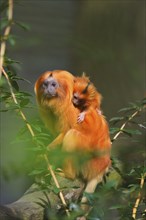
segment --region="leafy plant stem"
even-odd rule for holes
[[[137,109],[139,110],[136,110],[120,128],[119,130],[113,138],[112,141],[113,142],[116,140],[123,131],[123,130],[126,126],[128,122],[132,120],[141,110],[142,109]],[[141,191],[138,193],[138,195],[134,205],[132,212],[132,218],[135,219],[136,219],[137,211],[140,203],[141,197]],[[141,174],[140,184],[140,188],[142,191],[143,185],[144,187],[144,182],[146,177],[146,173],[145,172],[142,176]]]
[[[57,188],[60,189],[60,186],[56,177],[52,169],[47,156],[48,155],[44,154],[44,157],[48,166],[48,170],[49,170],[54,181]],[[64,198],[63,194],[61,190],[58,191],[60,191],[59,194],[61,200],[63,205],[66,207],[67,207],[67,204]],[[68,217],[70,216],[69,210],[67,209],[65,210]]]
[[[112,141],[113,142],[116,140],[123,131],[123,130],[126,126],[128,122],[132,120],[141,110],[142,109],[139,109],[135,111],[126,121],[120,128],[119,130],[113,138]]]
[[[1,69],[3,74],[5,77],[9,86],[11,95],[12,95],[13,100],[16,105],[18,105],[18,101],[17,100],[14,91],[13,93],[13,88],[9,79],[8,75],[4,69],[3,66]],[[48,170],[49,170],[52,177],[57,188],[60,189],[60,187],[60,186],[53,170],[52,169],[47,156],[48,155],[44,154],[44,157],[47,164]],[[35,134],[31,126],[27,121],[26,117],[22,111],[23,110],[19,109],[20,116],[21,116],[23,120],[26,124],[29,131],[32,137],[35,137]],[[60,191],[62,190],[60,190],[59,195],[60,199],[62,203],[66,208],[67,205],[65,199],[62,192]],[[65,210],[68,217],[70,216],[70,214],[67,208],[66,210]]]
[[[140,187],[140,191],[139,192],[136,200],[133,208],[132,215],[133,219],[136,219],[137,211],[140,203],[141,197],[141,191],[144,185],[144,182],[146,177],[146,173],[145,173],[141,176]]]
[[[0,77],[1,79],[2,71],[1,71],[4,61],[4,57],[6,49],[6,40],[10,33],[11,29],[11,23],[13,16],[13,0],[9,0],[8,7],[8,18],[9,24],[6,28],[4,32],[4,39],[1,44],[0,53]]]
[[[13,89],[11,83],[7,74],[3,67],[2,68],[2,72],[6,79],[10,89],[10,92],[12,96],[13,100],[16,105],[18,105],[18,101],[17,100],[14,91],[13,93]],[[28,129],[31,134],[32,137],[36,136],[35,135],[29,123],[28,123],[26,118],[24,114],[21,110],[20,108],[19,111],[19,112],[22,118],[25,122]]]

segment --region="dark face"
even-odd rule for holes
[[[74,93],[73,95],[72,102],[74,106],[82,110],[84,108],[85,104],[85,99],[80,97],[81,96],[77,93]]]
[[[74,106],[82,111],[86,109],[88,105],[88,88],[90,84],[90,82],[88,82],[85,86],[84,88],[84,84],[81,84],[81,85],[77,83],[76,84],[76,88],[75,86],[74,91],[72,101]]]
[[[41,88],[43,91],[44,96],[48,97],[48,98],[52,97],[57,96],[57,89],[59,86],[58,82],[54,79],[52,75],[51,75],[46,79],[44,80],[41,86]]]

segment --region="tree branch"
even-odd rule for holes
[[[11,24],[13,16],[13,0],[9,0],[8,5],[8,20],[9,24],[6,28],[4,32],[4,36],[3,36],[4,38],[1,44],[0,53],[0,77],[1,79],[2,71],[2,67],[4,62],[4,58],[6,49],[6,41],[10,33],[11,29]]]
[[[137,219],[136,218],[137,213],[141,198],[141,192],[143,188],[145,179],[146,177],[146,173],[145,173],[141,176],[140,185],[140,190],[138,194],[138,195],[133,208],[132,215],[133,219]]]
[[[24,219],[31,220],[38,220],[51,219],[44,215],[46,210],[50,215],[54,213],[54,219],[56,219],[56,215],[60,213],[61,213],[62,207],[64,210],[64,207],[60,201],[60,199],[57,194],[56,194],[52,191],[54,182],[53,180],[50,187],[50,190],[46,190],[45,193],[38,184],[34,184],[26,191],[22,197],[13,203],[4,206],[0,206],[0,219],[7,220],[16,220],[17,218],[20,220]],[[60,182],[60,186],[62,189],[65,198],[68,204],[72,202],[75,203],[83,192],[84,185],[78,180],[73,181],[62,177],[61,176],[57,176],[58,181]],[[48,205],[44,207],[44,205],[48,204]],[[49,205],[48,201],[49,199]]]
[[[119,130],[113,138],[112,141],[113,142],[118,138],[121,133],[123,133],[123,129],[126,127],[127,123],[133,119],[141,110],[138,110],[134,112],[126,121],[120,128]]]

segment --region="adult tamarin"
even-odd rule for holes
[[[71,153],[75,152],[82,156],[79,158],[86,158],[86,153],[91,155],[88,160],[84,160],[80,167],[80,162],[77,162],[77,167],[73,157],[65,160],[64,169],[66,177],[73,178],[81,176],[87,183],[86,192],[93,192],[98,182],[101,181],[104,174],[110,165],[110,141],[108,127],[107,123],[100,110],[101,96],[87,77],[78,77],[75,79],[73,75],[67,71],[58,70],[54,71],[48,71],[41,75],[36,82],[35,86],[35,90],[40,113],[45,124],[54,138],[54,140],[49,147],[54,147],[63,142],[63,150]],[[76,160],[79,160],[78,155]]]
[[[84,77],[77,77],[74,82],[73,96],[72,101],[74,105],[80,112],[78,115],[77,123],[75,124],[74,128],[70,129],[65,136],[63,142],[63,150],[69,153],[69,157],[65,160],[64,167],[64,171],[66,176],[73,179],[77,177],[81,177],[86,183],[85,192],[92,193],[95,189],[98,182],[102,181],[103,176],[107,171],[111,164],[110,155],[111,144],[108,125],[104,117],[101,113],[100,109],[101,99],[101,95],[97,91],[93,84],[89,80],[87,77],[83,76]],[[82,197],[82,202],[86,201],[86,197]],[[83,160],[84,156],[88,160]]]
[[[35,91],[38,104],[40,113],[43,121],[46,126],[54,139],[54,141],[49,145],[50,149],[51,147],[55,147],[61,143],[66,132],[73,127],[76,122],[78,111],[73,105],[72,100],[73,88],[74,80],[74,76],[70,73],[66,71],[62,70],[55,70],[53,71],[48,71],[42,74],[38,79],[35,84]]]

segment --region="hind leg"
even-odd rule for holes
[[[91,193],[93,193],[95,191],[97,184],[101,182],[103,178],[103,173],[100,174],[94,178],[89,181],[88,182],[87,184],[84,192]],[[84,195],[81,200],[81,203],[87,203],[87,199]]]

